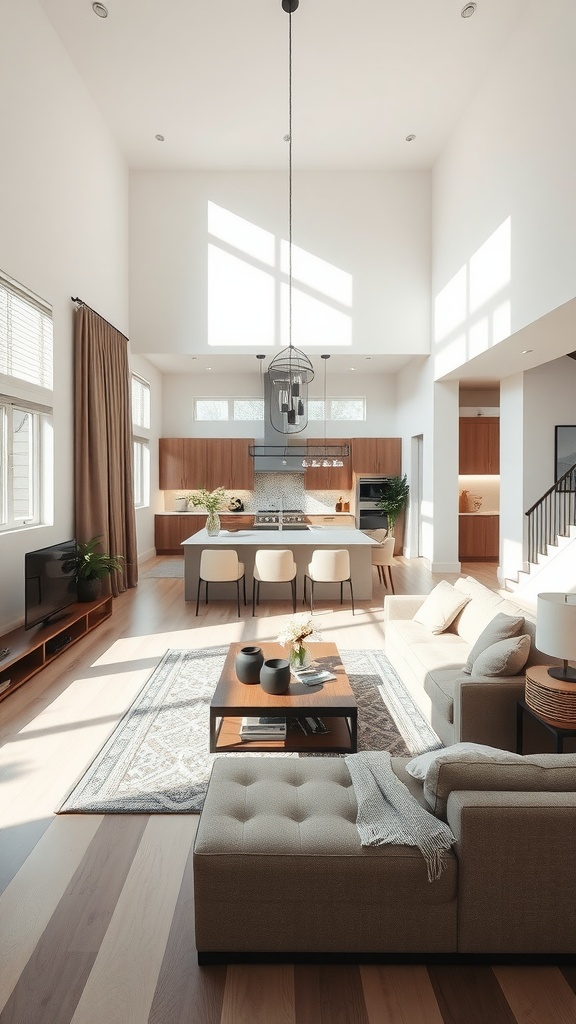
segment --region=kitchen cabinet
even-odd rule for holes
[[[401,476],[402,452],[402,445],[401,438],[371,438],[359,437],[351,439],[352,461],[352,469],[355,474],[367,476]]]
[[[178,490],[186,492],[203,487],[210,491],[223,485],[228,491],[241,490],[252,490],[254,486],[254,473],[253,460],[249,454],[250,439],[242,438],[159,438],[159,485],[161,490]]]
[[[497,561],[499,556],[499,515],[461,514],[459,518],[459,559],[463,561]]]
[[[154,527],[154,533],[156,554],[184,554],[181,545],[182,541],[203,529],[206,523],[207,514],[199,514],[185,513],[181,515],[175,514],[155,514]]]
[[[343,466],[317,467],[310,466],[305,472],[305,484],[306,490],[330,490],[349,491],[352,486],[352,457],[342,458]],[[309,448],[326,445],[350,445],[350,439],[329,438],[325,440],[311,438],[306,441]]]
[[[497,475],[500,471],[499,456],[499,417],[459,417],[459,474]]]

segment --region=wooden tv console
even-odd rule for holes
[[[25,630],[22,626],[0,637],[0,652],[7,648],[8,652],[4,657],[0,657],[0,701],[42,669],[70,646],[98,626],[112,614],[112,595],[90,602],[73,604],[63,610],[62,617],[53,623]]]

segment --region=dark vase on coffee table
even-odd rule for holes
[[[260,672],[260,686],[268,693],[274,695],[281,695],[288,691],[290,683],[290,664],[288,660],[284,659],[270,659],[263,662]]]
[[[236,656],[235,663],[235,669],[238,680],[243,683],[248,684],[257,684],[260,680],[260,671],[264,661],[264,658],[260,647],[255,646],[248,646],[241,649]]]

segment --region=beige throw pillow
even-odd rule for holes
[[[461,742],[445,747],[439,747],[417,755],[405,765],[405,771],[417,780],[424,781],[429,770],[434,762],[441,758],[445,759],[455,758],[461,753],[484,755],[497,755],[502,752],[497,748],[472,742]]]
[[[455,590],[453,586],[446,581],[441,581],[431,592],[413,617],[414,621],[424,625],[432,634],[439,634],[445,631],[453,621],[459,612],[470,599],[468,596]]]
[[[474,644],[463,668],[464,673],[470,674],[474,663],[481,653],[499,641],[518,636],[524,627],[525,620],[523,616],[514,617],[499,611],[484,629]]]
[[[481,653],[476,659],[472,667],[472,676],[512,676],[517,674],[524,668],[530,652],[531,642],[530,636],[526,634],[521,636],[499,641]]]

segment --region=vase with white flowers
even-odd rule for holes
[[[290,648],[290,665],[293,670],[304,668],[312,662],[312,655],[306,642],[321,641],[321,636],[315,629],[310,616],[304,613],[290,619],[278,635],[277,642]]]
[[[205,508],[208,514],[206,525],[206,530],[209,536],[217,536],[220,529],[220,519],[218,512],[223,510],[226,491],[224,487],[220,487],[210,492],[205,488],[201,488],[194,492],[190,493],[187,497],[189,505]]]

